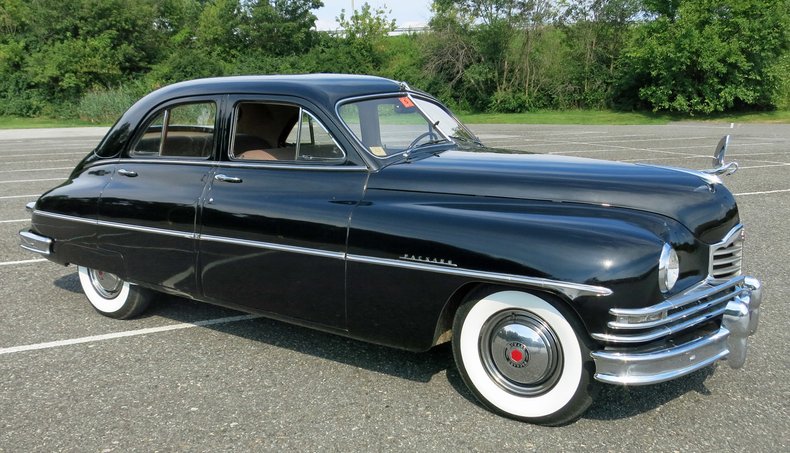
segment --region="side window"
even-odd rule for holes
[[[239,103],[236,111],[233,141],[230,157],[235,160],[280,161],[290,162],[299,161],[343,161],[345,155],[329,133],[314,116],[297,106],[280,104],[254,103]]]
[[[130,150],[130,157],[206,158],[210,156],[214,146],[215,136],[216,104],[212,102],[202,102],[172,106],[160,112],[150,120],[142,134]]]
[[[343,152],[323,125],[314,118],[310,113],[303,111],[299,125],[298,134],[298,147],[297,160],[313,161],[314,160],[341,160],[345,157]]]

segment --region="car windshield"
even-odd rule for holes
[[[451,138],[466,141],[477,141],[473,134],[457,120],[441,105],[424,99],[407,95],[402,95],[349,102],[341,105],[339,111],[341,118],[371,154],[379,158],[385,158],[427,145],[449,142]]]

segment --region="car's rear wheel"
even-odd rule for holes
[[[150,291],[120,279],[117,275],[111,273],[80,266],[78,270],[81,285],[84,292],[94,309],[101,314],[115,319],[127,319],[142,313],[149,304],[151,297]]]
[[[590,351],[581,338],[581,326],[572,313],[558,302],[554,303],[530,293],[507,290],[491,293],[482,298],[470,300],[460,307],[456,315],[453,330],[453,352],[462,378],[478,400],[491,410],[511,418],[543,425],[560,425],[577,419],[591,405],[594,386],[592,379],[593,366]]]

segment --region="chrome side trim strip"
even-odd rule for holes
[[[54,213],[39,210],[35,210],[32,215],[35,215],[63,220],[71,221],[81,223],[97,225],[98,221],[94,219],[88,219],[80,217]]]
[[[198,237],[199,240],[245,246],[270,250],[280,251],[338,259],[344,259],[346,255],[342,252],[328,251],[303,247],[271,243],[240,239],[228,238],[217,236],[200,234]]]
[[[246,246],[337,259],[344,259],[354,262],[426,271],[450,275],[483,279],[497,282],[523,284],[559,291],[571,299],[575,299],[581,296],[607,296],[613,294],[612,290],[604,287],[532,277],[475,270],[401,260],[371,257],[349,254],[342,252],[279,244],[209,235],[190,233],[164,229],[132,225],[121,223],[86,219],[78,217],[39,211],[35,211],[35,214],[66,220],[128,230],[159,234],[188,239],[192,239]]]
[[[134,231],[144,232],[188,239],[195,239],[196,234],[189,232],[182,232],[174,230],[170,230],[157,228],[139,226],[121,223],[104,221],[98,221],[97,225],[113,228],[124,229]]]
[[[437,273],[482,279],[506,283],[514,283],[525,284],[559,291],[572,299],[582,296],[607,296],[613,294],[612,290],[604,287],[558,281],[540,278],[465,269],[461,268],[452,268],[444,266],[391,259],[369,257],[350,254],[346,256],[348,261],[416,270],[423,270]]]
[[[159,234],[190,239],[194,239],[196,234],[189,232],[190,233],[150,227],[146,227],[115,222],[101,221],[79,217],[37,210],[33,212],[36,215],[74,222],[121,229]]]

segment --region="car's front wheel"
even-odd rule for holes
[[[505,290],[491,293],[482,298],[470,300],[460,307],[456,315],[453,330],[453,350],[457,366],[464,381],[480,402],[492,410],[508,417],[537,424],[556,425],[567,423],[579,417],[591,405],[594,386],[592,379],[593,366],[589,350],[580,336],[581,327],[571,312],[557,301],[553,304],[537,295],[518,291]]]
[[[111,273],[79,266],[78,270],[81,286],[90,303],[96,311],[105,316],[118,319],[126,319],[131,318],[143,312],[150,302],[151,296],[150,291],[120,279],[117,275]]]

